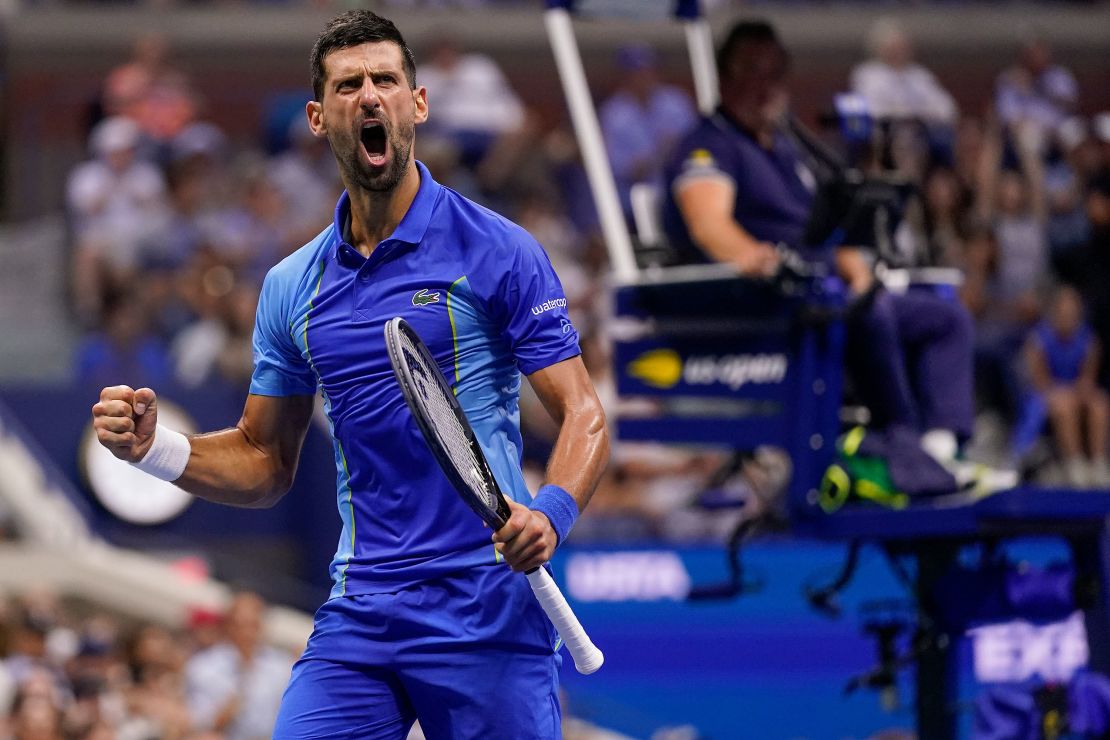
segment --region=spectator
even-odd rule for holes
[[[1090,181],[1085,202],[1086,211],[1091,230],[1087,244],[1076,252],[1075,267],[1069,273],[1083,294],[1093,328],[1103,347],[1110,347],[1110,167]],[[1110,374],[1104,361],[1100,381],[1104,387],[1110,386]]]
[[[61,714],[59,709],[48,697],[21,690],[16,697],[11,714],[11,737],[15,740],[58,740],[61,736]]]
[[[125,291],[112,294],[106,299],[103,330],[85,337],[77,349],[74,369],[76,377],[86,384],[103,386],[111,378],[126,378],[137,386],[167,382],[171,375],[169,359],[163,343],[147,329],[147,311],[132,292]]]
[[[1008,294],[1003,299],[1023,301],[1030,305],[1024,318],[1033,318],[1036,311],[1037,291],[1049,265],[1047,240],[1044,225],[1044,204],[1035,201],[1036,196],[1027,185],[1025,179],[1016,171],[1006,170],[1000,177],[997,192],[997,210],[992,227],[999,251],[999,276]]]
[[[176,682],[183,668],[185,659],[173,635],[163,627],[152,625],[142,625],[128,639],[125,649],[128,666],[132,680],[137,685],[145,685]]]
[[[130,59],[112,70],[105,79],[102,106],[106,114],[112,116],[126,116],[134,119],[138,117],[147,92],[166,65],[168,53],[168,44],[164,36],[157,34],[146,34],[135,40]]]
[[[235,176],[236,200],[206,221],[206,238],[209,246],[235,273],[236,277],[242,277],[260,285],[268,270],[291,252],[295,245],[292,239],[297,231],[285,199],[269,177],[265,161],[248,152],[237,161]]]
[[[1043,163],[1026,142],[1021,144],[1023,171],[1003,167],[1003,144],[1000,130],[991,127],[983,140],[977,187],[977,217],[984,230],[969,247],[967,276],[962,291],[965,303],[976,319],[975,349],[977,374],[990,401],[1010,420],[1016,419],[1023,393],[1018,371],[1018,358],[1029,328],[1038,320],[1041,308],[1040,297],[1048,278],[1049,259],[1045,223]]]
[[[206,240],[202,219],[209,207],[209,174],[203,162],[196,159],[187,159],[172,163],[168,170],[169,208],[163,225],[142,244],[140,259],[144,268],[152,267],[169,270],[178,270],[191,261]]]
[[[201,157],[191,157],[171,163],[168,174],[170,206],[162,226],[142,244],[139,262],[143,278],[136,287],[146,310],[150,330],[160,338],[168,341],[194,319],[194,309],[187,301],[189,279],[198,263],[208,251],[209,223],[212,217],[213,171]]]
[[[954,129],[957,117],[957,108],[954,100],[930,71],[914,60],[914,51],[910,37],[899,23],[889,18],[881,18],[874,23],[868,34],[868,46],[871,58],[857,66],[851,74],[851,89],[865,99],[872,116],[884,123],[885,129],[892,142],[904,140],[916,144],[924,144],[933,159],[947,164],[951,163]],[[920,132],[926,134],[921,142]]]
[[[429,170],[437,181],[471,199],[479,200],[484,196],[474,172],[462,166],[459,148],[455,141],[445,136],[430,135],[421,140],[421,160]]]
[[[116,652],[116,637],[114,624],[105,617],[96,617],[86,625],[76,647],[76,651],[66,664],[66,675],[72,694],[72,699],[65,708],[63,719],[66,735],[85,737],[105,722],[104,709],[123,696],[119,692],[128,678]]]
[[[170,633],[164,628],[153,625],[144,625],[130,637],[125,647],[130,678],[130,684],[126,697],[127,716],[124,722],[129,732],[139,735],[143,733],[161,738],[183,738],[189,735],[192,723],[184,698],[183,675],[184,658]]]
[[[904,28],[896,21],[883,17],[874,23],[868,34],[868,46],[872,58],[853,69],[850,87],[867,101],[871,114],[878,118],[912,118],[949,127],[955,125],[957,113],[955,101],[930,71],[915,61],[912,42]]]
[[[14,608],[8,638],[7,651],[3,662],[5,671],[15,686],[20,687],[30,681],[48,678],[47,682],[55,691],[64,686],[64,677],[50,659],[48,651],[48,639],[57,627],[56,608],[51,596],[43,594],[35,594],[25,598]],[[60,697],[55,696],[56,701],[60,704]]]
[[[428,61],[417,69],[417,83],[425,86],[436,107],[432,133],[440,132],[458,142],[463,165],[476,168],[499,137],[520,129],[525,119],[524,107],[494,60],[481,53],[463,53],[451,36],[441,36],[430,46]]]
[[[1026,368],[1035,397],[1030,403],[1049,416],[1057,449],[1062,457],[1067,483],[1077,487],[1110,487],[1110,463],[1107,458],[1110,417],[1110,398],[1097,384],[1102,347],[1085,318],[1081,297],[1075,289],[1065,286],[1057,291],[1051,303],[1049,318],[1038,324],[1025,347]]]
[[[219,644],[222,639],[221,623],[222,619],[219,613],[204,607],[195,607],[189,610],[187,621],[187,628],[192,652],[200,652]]]
[[[963,187],[955,173],[947,167],[937,167],[930,171],[925,179],[923,188],[924,232],[929,263],[938,266],[964,268],[967,242],[969,234],[969,218],[970,195]]]
[[[1071,254],[1088,240],[1090,233],[1090,225],[1084,207],[1085,179],[1077,168],[1083,157],[1082,151],[1087,145],[1088,136],[1086,122],[1079,118],[1071,118],[1057,130],[1056,142],[1062,156],[1047,165],[1045,175],[1046,221],[1046,236],[1053,266],[1059,272]]]
[[[662,166],[678,138],[694,125],[698,116],[688,94],[675,86],[663,84],[659,76],[657,55],[650,46],[636,44],[622,47],[616,54],[616,67],[619,77],[618,87],[599,109],[601,128],[613,169],[622,205],[626,216],[631,216],[629,192],[633,184],[644,182],[662,186]]]
[[[953,169],[961,185],[974,201],[980,183],[985,149],[988,143],[987,127],[982,120],[973,116],[963,116],[956,126],[953,150]]]
[[[584,240],[560,209],[556,200],[537,193],[528,193],[521,196],[516,211],[516,221],[543,245],[560,278],[568,304],[568,310],[575,326],[588,326],[591,320],[590,313],[596,306],[599,290],[596,276],[587,271],[582,263]]]
[[[1025,42],[1020,48],[1018,63],[1001,74],[996,84],[995,97],[996,112],[1011,145],[1021,144],[1043,156],[1046,152],[1049,138],[1072,113],[1077,105],[1078,91],[1075,79],[1068,70],[1053,63],[1051,48],[1044,39],[1034,38]]]
[[[199,320],[184,329],[175,339],[171,349],[177,378],[186,387],[195,388],[218,380],[234,388],[245,387],[249,382],[253,364],[251,342],[258,291],[254,284],[235,284],[227,294],[215,297]]]
[[[136,124],[128,118],[117,117],[104,120],[96,126],[90,136],[90,145],[94,158],[76,167],[69,176],[67,187],[67,205],[75,240],[74,271],[75,304],[80,317],[98,316],[105,293],[128,281],[137,267],[140,246],[162,224],[165,190],[162,174],[155,166],[135,157],[140,134]]]
[[[198,729],[219,731],[229,740],[250,740],[271,735],[279,704],[290,674],[292,661],[288,655],[262,643],[262,622],[266,607],[261,598],[252,593],[239,593],[233,599],[224,619],[225,640],[189,658],[186,668],[186,694],[194,724]]]
[[[158,34],[148,34],[139,38],[134,45],[131,59],[110,72],[105,82],[102,108],[110,115],[126,116],[135,121],[144,134],[155,144],[165,144],[196,117],[199,106],[199,100],[187,76],[169,63],[169,47],[165,37]]]
[[[326,140],[315,138],[301,115],[295,118],[289,125],[288,131],[290,147],[268,163],[268,177],[283,200],[293,235],[290,240],[298,244],[309,241],[319,230],[319,224],[327,221],[342,188],[337,178],[334,160]]]

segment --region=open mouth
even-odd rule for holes
[[[384,127],[380,122],[369,121],[364,124],[360,135],[362,144],[367,154],[371,166],[384,166],[386,159],[386,133]]]

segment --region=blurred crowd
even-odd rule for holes
[[[980,108],[961,111],[945,83],[916,60],[911,38],[896,22],[882,19],[871,31],[861,61],[843,85],[865,100],[876,121],[865,141],[848,142],[827,131],[822,134],[862,168],[905,178],[920,187],[895,238],[896,262],[957,268],[963,277],[958,295],[974,315],[980,403],[996,456],[1075,486],[1108,485],[1106,371],[1101,349],[1110,339],[1110,116],[1084,109],[1083,92],[1043,40],[1028,39],[1008,68],[999,70],[993,96]],[[71,307],[85,333],[73,370],[84,382],[245,388],[251,372],[250,340],[257,292],[266,270],[328,225],[341,186],[326,142],[311,137],[299,107],[263,125],[282,134],[276,142],[234,143],[204,116],[204,87],[174,65],[165,41],[149,36],[105,80],[100,106],[104,115],[88,134],[89,158],[72,169],[66,194],[73,253]],[[522,224],[545,246],[564,284],[589,368],[609,409],[617,404],[603,324],[609,309],[602,286],[606,257],[574,137],[565,120],[552,120],[527,106],[494,60],[443,36],[418,49],[417,81],[427,87],[434,115],[418,134],[417,154],[439,181]],[[606,539],[652,535],[697,536],[720,531],[722,517],[678,516],[725,461],[715,454],[619,444],[607,480],[580,528],[586,538],[593,522]],[[626,212],[632,183],[658,182],[667,147],[698,119],[687,85],[670,85],[652,48],[629,44],[611,60],[613,88],[596,92],[603,132]],[[538,475],[554,432],[537,400],[526,393],[522,403],[528,469]],[[766,455],[741,469],[741,488],[774,488],[787,476],[782,460]]]
[[[981,416],[1004,438],[996,444],[1005,463],[1023,467],[1026,473],[1078,487],[1110,487],[1110,466],[1107,462],[1108,372],[1102,356],[1110,331],[1110,113],[1084,114],[1082,93],[1070,71],[1054,61],[1052,48],[1040,38],[1027,39],[1013,64],[998,74],[991,104],[980,111],[960,111],[940,80],[915,61],[911,38],[895,22],[878,21],[870,34],[871,57],[853,70],[851,85],[879,121],[875,133],[858,157],[864,166],[900,176],[919,186],[920,200],[912,204],[896,237],[896,262],[957,268],[963,276],[958,295],[975,318],[976,375]],[[1044,466],[1048,452],[1060,464]]]
[[[38,591],[0,602],[0,737],[16,740],[178,740],[251,740],[270,737],[274,719],[295,656],[265,644],[262,628],[267,606],[255,593],[237,592],[223,615],[199,609],[191,614],[184,629],[174,630],[148,622],[138,622],[81,604],[65,603],[49,592]]]
[[[182,627],[171,628],[155,622],[138,620],[84,603],[63,600],[50,591],[36,590],[13,597],[0,593],[0,738],[7,740],[269,740],[296,655],[267,644],[265,626],[268,604],[253,591],[235,592],[223,614],[200,608],[191,611]],[[563,735],[570,740],[621,740],[624,736],[608,732],[564,710]],[[424,740],[418,724],[408,735],[409,740]]]

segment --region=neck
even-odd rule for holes
[[[389,191],[372,191],[360,188],[347,187],[350,203],[351,245],[367,258],[377,245],[393,233],[404,217],[416,196],[420,185],[420,175],[414,160],[410,161],[405,173],[396,187]]]
[[[769,149],[773,145],[774,128],[768,124],[760,111],[745,108],[729,107],[722,106],[721,110],[733,123],[754,138],[759,145]]]
[[[241,660],[245,663],[252,662],[255,651],[255,646],[253,645],[241,644],[233,643],[233,645],[239,655]]]

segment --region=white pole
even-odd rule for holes
[[[719,91],[713,39],[710,25],[703,16],[695,19],[684,21],[684,27],[699,111],[705,115],[710,115],[717,108]]]
[[[589,90],[570,15],[565,8],[549,8],[545,13],[545,24],[581,151],[582,158],[590,184],[612,267],[618,283],[629,283],[635,280],[637,271],[632,244],[618,196],[615,181],[602,137],[600,126]]]

